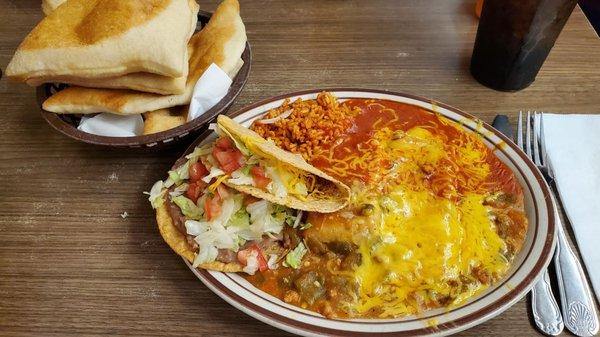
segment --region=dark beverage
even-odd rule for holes
[[[471,73],[479,82],[493,89],[505,91],[514,91],[522,89],[528,86],[532,83],[578,0],[485,0],[484,2],[471,62]]]

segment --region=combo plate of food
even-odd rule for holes
[[[511,142],[488,125],[453,107],[417,96],[376,90],[350,89],[308,90],[267,99],[234,113],[233,120],[223,115],[193,143],[162,180],[153,185],[150,195],[161,234],[168,245],[183,258],[195,275],[211,290],[237,308],[258,319],[285,330],[305,335],[420,334],[446,334],[460,331],[495,316],[525,295],[550,261],[555,234],[554,211],[545,182],[526,155]]]

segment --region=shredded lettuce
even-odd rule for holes
[[[169,188],[175,184],[175,183],[170,177],[168,178],[164,181],[164,186],[165,188]]]
[[[218,168],[220,165],[217,161],[212,154],[210,154],[204,157],[201,157],[202,162],[207,168],[212,167],[214,166]]]
[[[228,224],[228,226],[233,226],[242,229],[248,228],[250,225],[250,217],[248,213],[245,209],[240,209],[229,219]]]
[[[252,155],[246,160],[246,164],[251,166],[259,163],[259,157],[255,155]],[[251,167],[249,167],[248,170],[249,171]]]
[[[288,226],[293,227],[295,222],[296,218],[295,216],[287,216],[285,220],[285,222]]]
[[[174,182],[179,181],[180,179],[179,175],[176,171],[170,170],[169,172],[168,170],[169,179],[170,179]]]
[[[287,196],[288,194],[286,187],[283,181],[279,175],[276,169],[272,167],[265,167],[265,175],[272,180],[267,186],[267,190],[271,193],[277,196],[282,198]]]
[[[300,223],[303,213],[302,211],[298,211],[297,215],[295,216],[294,221],[292,225],[293,228],[297,228],[300,224]]]
[[[254,250],[252,250],[249,254],[247,258],[247,263],[245,267],[244,266],[243,271],[250,275],[254,275],[255,272],[259,269],[258,260],[258,253]]]
[[[172,192],[168,192],[172,199],[173,198],[184,194],[187,189],[188,189],[189,185],[190,184],[184,183],[182,183],[182,184],[174,188]]]
[[[272,208],[272,207],[268,201],[264,200],[260,200],[247,205],[246,209],[250,214],[252,222],[253,221],[271,214]]]
[[[193,267],[195,268],[202,264],[211,262],[215,261],[218,254],[218,250],[216,247],[212,246],[200,246],[199,251],[195,258],[193,262]]]
[[[217,167],[216,166],[212,166],[208,175],[201,179],[206,183],[210,183],[211,180],[215,177],[217,177],[225,174],[225,172]]]
[[[239,169],[244,175],[250,175],[250,171],[253,166],[254,165],[248,164],[246,164],[246,165]]]
[[[220,216],[222,216],[222,221],[225,226],[233,216],[238,210],[242,208],[243,198],[241,195],[237,195],[228,198],[223,202],[222,209]]]
[[[246,241],[252,239],[248,234],[250,226],[250,217],[248,213],[242,206],[242,199],[241,197],[239,203],[233,208],[238,210],[230,217],[227,223],[227,227],[231,227],[231,228],[236,230],[236,238],[237,242],[236,246],[239,247],[243,245]]]
[[[199,228],[203,226],[209,226],[208,230],[200,235],[196,236],[194,240],[201,246],[214,246],[218,248],[227,249],[231,249],[236,250],[240,247],[236,247],[236,242],[234,239],[234,237],[236,230],[234,227],[233,230],[226,228],[221,224],[217,223],[206,224],[200,221]]]
[[[293,228],[298,228],[301,230],[305,230],[313,226],[311,225],[313,224],[306,222],[308,223],[302,223],[301,221],[303,212],[302,211],[298,211],[298,212],[295,216],[288,213],[286,215],[285,223],[289,226]]]
[[[243,167],[233,172],[232,171],[231,177],[228,181],[229,183],[237,185],[248,185],[252,186],[253,184],[253,179],[249,173],[249,169],[245,173],[245,168],[249,166],[247,165]]]
[[[186,230],[189,235],[195,236],[194,240],[198,243],[200,251],[196,259],[202,263],[211,262],[216,259],[217,254],[213,254],[214,251],[218,253],[218,249],[229,249],[235,251],[246,242],[239,235],[240,228],[231,225],[231,220],[243,222],[242,216],[236,220],[236,214],[242,207],[242,195],[235,195],[224,200],[222,205],[221,212],[218,216],[210,221],[203,220],[201,221],[186,221]]]
[[[300,230],[305,230],[313,226],[312,225],[311,223],[306,223],[300,226]]]
[[[297,218],[302,216],[302,211],[298,211],[298,215],[295,216],[293,213],[293,210],[284,206],[276,204],[273,204],[273,208],[272,215],[278,221],[288,225],[288,226],[293,227],[295,222]]]
[[[211,262],[216,258],[216,254],[214,255],[206,253],[203,253],[203,250],[213,250],[218,252],[218,249],[229,249],[235,251],[239,249],[240,240],[237,237],[237,229],[234,227],[225,227],[220,223],[208,223],[201,221],[193,227],[190,226],[190,230],[197,230],[202,231],[206,225],[207,230],[196,236],[194,240],[198,243],[200,251],[198,254],[212,258],[212,260],[201,260],[204,262]],[[188,229],[186,225],[186,230]]]
[[[191,200],[182,195],[172,198],[172,200],[181,210],[183,214],[187,217],[192,219],[197,220],[201,219],[203,214],[203,208],[199,207]]]
[[[260,239],[263,234],[279,234],[283,228],[285,220],[284,218],[273,216],[273,204],[265,200],[261,200],[248,205],[246,209],[250,216],[250,223],[249,231],[245,231],[243,232],[246,236],[248,240],[253,239]]]
[[[189,167],[192,163],[193,162],[189,160],[184,164],[182,165],[178,168],[176,170],[180,178],[180,179],[185,180],[189,179]]]
[[[272,213],[278,213],[287,212],[288,208],[282,205],[278,204],[272,204]]]
[[[246,240],[238,234],[239,235],[234,236],[234,247],[238,247],[234,250],[236,251],[246,243]]]
[[[191,162],[189,159],[187,162],[176,169],[168,172],[169,178],[170,179],[177,185],[178,185],[184,180],[188,179],[189,177],[189,167]]]
[[[194,240],[199,246],[199,250],[194,260],[194,266],[213,261],[217,258],[219,249],[228,249],[236,252],[248,241],[262,239],[264,235],[272,236],[280,233],[287,219],[292,216],[292,210],[283,206],[273,204],[265,200],[254,202],[245,207],[243,205],[244,195],[238,192],[232,191],[231,195],[223,200],[220,214],[210,221],[198,215],[203,211],[202,207],[195,206],[192,201],[184,196],[178,196],[172,199],[190,219],[185,222],[186,234],[194,236]],[[253,265],[251,258],[246,271],[250,274],[254,273],[258,267]],[[272,267],[276,267],[276,259],[270,262]],[[197,201],[202,205],[204,196]]]
[[[185,225],[187,234],[191,235],[196,236],[203,234],[209,230],[210,229],[207,222],[198,221],[194,220],[186,220]]]
[[[163,190],[164,184],[162,180],[158,180],[152,187],[150,191],[151,192],[145,192],[143,193],[149,195],[148,201],[149,200],[153,208],[155,209],[161,206],[164,202],[163,195],[165,193],[166,189]]]
[[[285,260],[282,264],[287,267],[291,267],[295,269],[297,269],[300,267],[301,261],[305,254],[306,254],[307,250],[303,243],[299,243],[298,246],[291,251],[286,255]]]
[[[285,224],[292,220],[293,216],[291,212],[291,209],[285,207],[277,204],[273,204],[272,211],[271,213],[273,218],[279,223]]]
[[[197,146],[192,153],[189,154],[185,157],[195,162],[202,156],[204,156],[211,153],[213,149],[213,145],[214,144],[211,143],[200,146]]]

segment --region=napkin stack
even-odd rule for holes
[[[600,238],[600,115],[564,115],[543,113],[542,117],[545,143],[550,165],[554,173],[557,186],[564,208],[574,232],[578,247],[587,270],[597,298],[600,302],[600,250],[598,246]]]
[[[43,108],[48,111],[63,114],[89,114],[106,113],[123,116],[137,115],[153,122],[139,129],[139,119],[102,115],[84,120],[80,129],[90,133],[127,136],[157,132],[177,126],[209,109],[226,94],[232,81],[242,64],[241,56],[246,44],[245,27],[239,15],[239,3],[235,0],[223,0],[201,32],[195,32],[199,7],[194,0],[146,0],[132,1],[110,0],[44,1],[44,11],[48,14],[26,38],[16,52],[6,71],[9,78],[35,85],[51,82],[68,83],[69,87],[54,94],[43,103]],[[193,97],[198,97],[196,107],[187,115],[187,108]]]

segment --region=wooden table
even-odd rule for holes
[[[163,242],[156,228],[152,210],[142,193],[163,176],[186,146],[158,153],[106,149],[77,143],[55,132],[39,116],[33,88],[8,82],[2,77],[0,86],[0,335],[192,335],[281,335],[285,333],[253,319],[230,306],[202,285],[183,263]],[[234,109],[276,94],[316,87],[348,86],[386,89],[423,95],[451,104],[490,122],[495,114],[502,113],[513,117],[521,109],[563,112],[597,112],[600,107],[600,41],[580,10],[576,9],[534,84],[519,93],[500,93],[482,86],[469,75],[468,66],[477,25],[473,12],[473,0],[395,1],[316,1],[243,1],[241,6],[254,56],[250,78]],[[18,44],[42,16],[38,0],[3,0],[0,4],[0,68],[4,69]],[[538,335],[530,323],[526,300],[522,300],[500,316],[465,332],[464,336]],[[202,1],[201,8],[214,11],[216,1]]]

